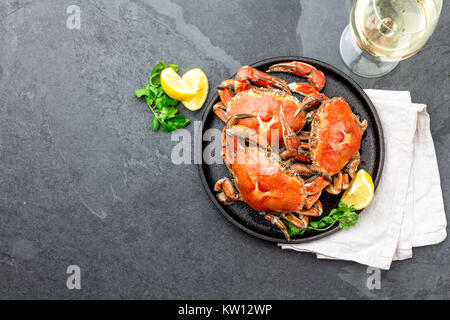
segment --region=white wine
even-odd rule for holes
[[[358,0],[353,7],[351,15],[351,26],[358,45],[363,51],[378,60],[385,61],[397,61],[405,59],[413,55],[423,47],[434,30],[438,20],[442,6],[442,0]]]
[[[364,77],[379,77],[392,71],[400,61],[412,56],[422,48],[428,40],[436,27],[442,7],[443,0],[356,0],[350,16],[350,24],[342,33],[339,52],[344,63],[354,73]]]

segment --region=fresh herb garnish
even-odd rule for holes
[[[325,231],[331,228],[336,222],[339,223],[339,227],[345,230],[352,226],[356,224],[358,220],[358,214],[356,214],[355,209],[351,206],[346,205],[344,202],[340,202],[337,208],[331,210],[329,215],[325,216],[321,220],[317,221],[312,221],[308,227],[304,229],[300,229],[287,221],[284,222],[287,228],[288,233],[290,236],[301,235],[307,230]]]
[[[286,226],[289,236],[301,235],[308,229],[303,229],[299,228],[292,224],[288,221],[287,220],[283,220],[283,222]]]
[[[182,114],[178,113],[178,109],[174,106],[178,105],[178,101],[171,98],[165,93],[161,86],[160,75],[163,69],[169,67],[173,69],[177,72],[178,70],[178,65],[170,64],[167,66],[164,62],[160,62],[153,68],[149,78],[149,82],[147,86],[143,88],[134,91],[134,95],[138,98],[144,98],[148,106],[153,113],[155,117],[152,121],[152,129],[157,132],[161,126],[163,132],[168,133],[184,127],[190,123],[190,120],[185,118]]]

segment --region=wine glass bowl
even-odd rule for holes
[[[400,61],[412,56],[420,50],[428,40],[436,27],[442,7],[442,0],[357,0],[352,9],[350,17],[350,24],[343,32],[340,44],[340,54],[347,67],[356,74],[367,77],[375,77],[383,75],[391,71]]]

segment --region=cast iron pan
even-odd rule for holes
[[[288,57],[277,57],[257,62],[250,65],[264,72],[272,65],[280,62],[297,60],[308,63],[323,71],[328,81],[323,91],[328,97],[341,96],[348,102],[354,113],[367,120],[369,125],[363,137],[360,150],[361,156],[361,163],[359,167],[364,169],[372,175],[376,189],[381,176],[384,160],[384,143],[382,127],[376,111],[372,103],[362,89],[348,76],[331,65],[313,59],[295,56]],[[214,184],[219,178],[231,176],[224,163],[210,165],[203,163],[199,165],[199,173],[204,187],[210,199],[221,213],[232,223],[244,231],[256,237],[269,241],[281,243],[287,243],[281,231],[244,203],[238,202],[228,206],[224,205],[217,200],[213,188]],[[223,129],[224,123],[216,117],[212,110],[213,105],[219,101],[217,91],[204,109],[202,120],[202,128],[203,132],[211,128]],[[292,237],[290,243],[299,243],[319,239],[341,229],[336,225],[330,230],[323,232],[308,230],[303,235]],[[327,215],[331,209],[337,207],[341,195],[334,196],[324,191],[320,199],[324,208],[323,215]],[[270,73],[284,79],[289,82],[304,82],[302,78],[286,73]],[[197,143],[199,154],[203,154],[203,150],[210,142],[204,142],[200,134]]]

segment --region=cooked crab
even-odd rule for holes
[[[360,122],[358,117],[354,114],[346,101],[341,97],[324,100],[314,115],[310,132],[301,132],[298,136],[290,126],[283,114],[283,109],[280,110],[280,118],[282,123],[283,133],[283,137],[289,154],[297,154],[297,159],[301,159],[302,163],[296,163],[291,166],[302,175],[308,176],[315,175],[324,175],[328,177],[333,177],[333,183],[327,187],[327,191],[333,194],[337,194],[348,187],[350,178],[354,178],[356,170],[360,162],[360,156],[359,152],[362,136],[367,127],[367,120]]]
[[[289,72],[306,78],[310,83],[293,83],[288,85],[284,80],[260,71],[249,66],[245,66],[239,69],[235,79],[229,79],[224,81],[217,87],[221,101],[215,105],[213,109],[216,115],[225,122],[236,114],[251,114],[255,117],[242,120],[239,124],[244,125],[255,130],[259,134],[267,138],[270,144],[282,142],[281,133],[281,124],[279,116],[279,108],[283,106],[285,118],[292,130],[297,133],[303,128],[309,108],[316,106],[321,99],[320,91],[326,83],[323,73],[312,66],[305,63],[293,61],[274,65],[269,68],[269,72]],[[292,94],[290,88],[306,97],[301,102]]]
[[[266,139],[251,128],[241,125],[236,125],[237,121],[252,115],[237,115],[229,120],[223,131],[222,138],[223,158],[226,165],[233,178],[233,182],[227,178],[218,179],[214,187],[218,199],[225,204],[230,204],[235,201],[243,201],[255,210],[261,212],[265,218],[280,229],[289,241],[289,236],[281,219],[285,219],[300,228],[306,228],[308,221],[307,216],[320,216],[322,212],[322,205],[318,200],[324,187],[330,183],[331,179],[325,176],[321,176],[306,182],[297,172],[290,167],[290,163],[281,161],[277,153],[272,151]]]

